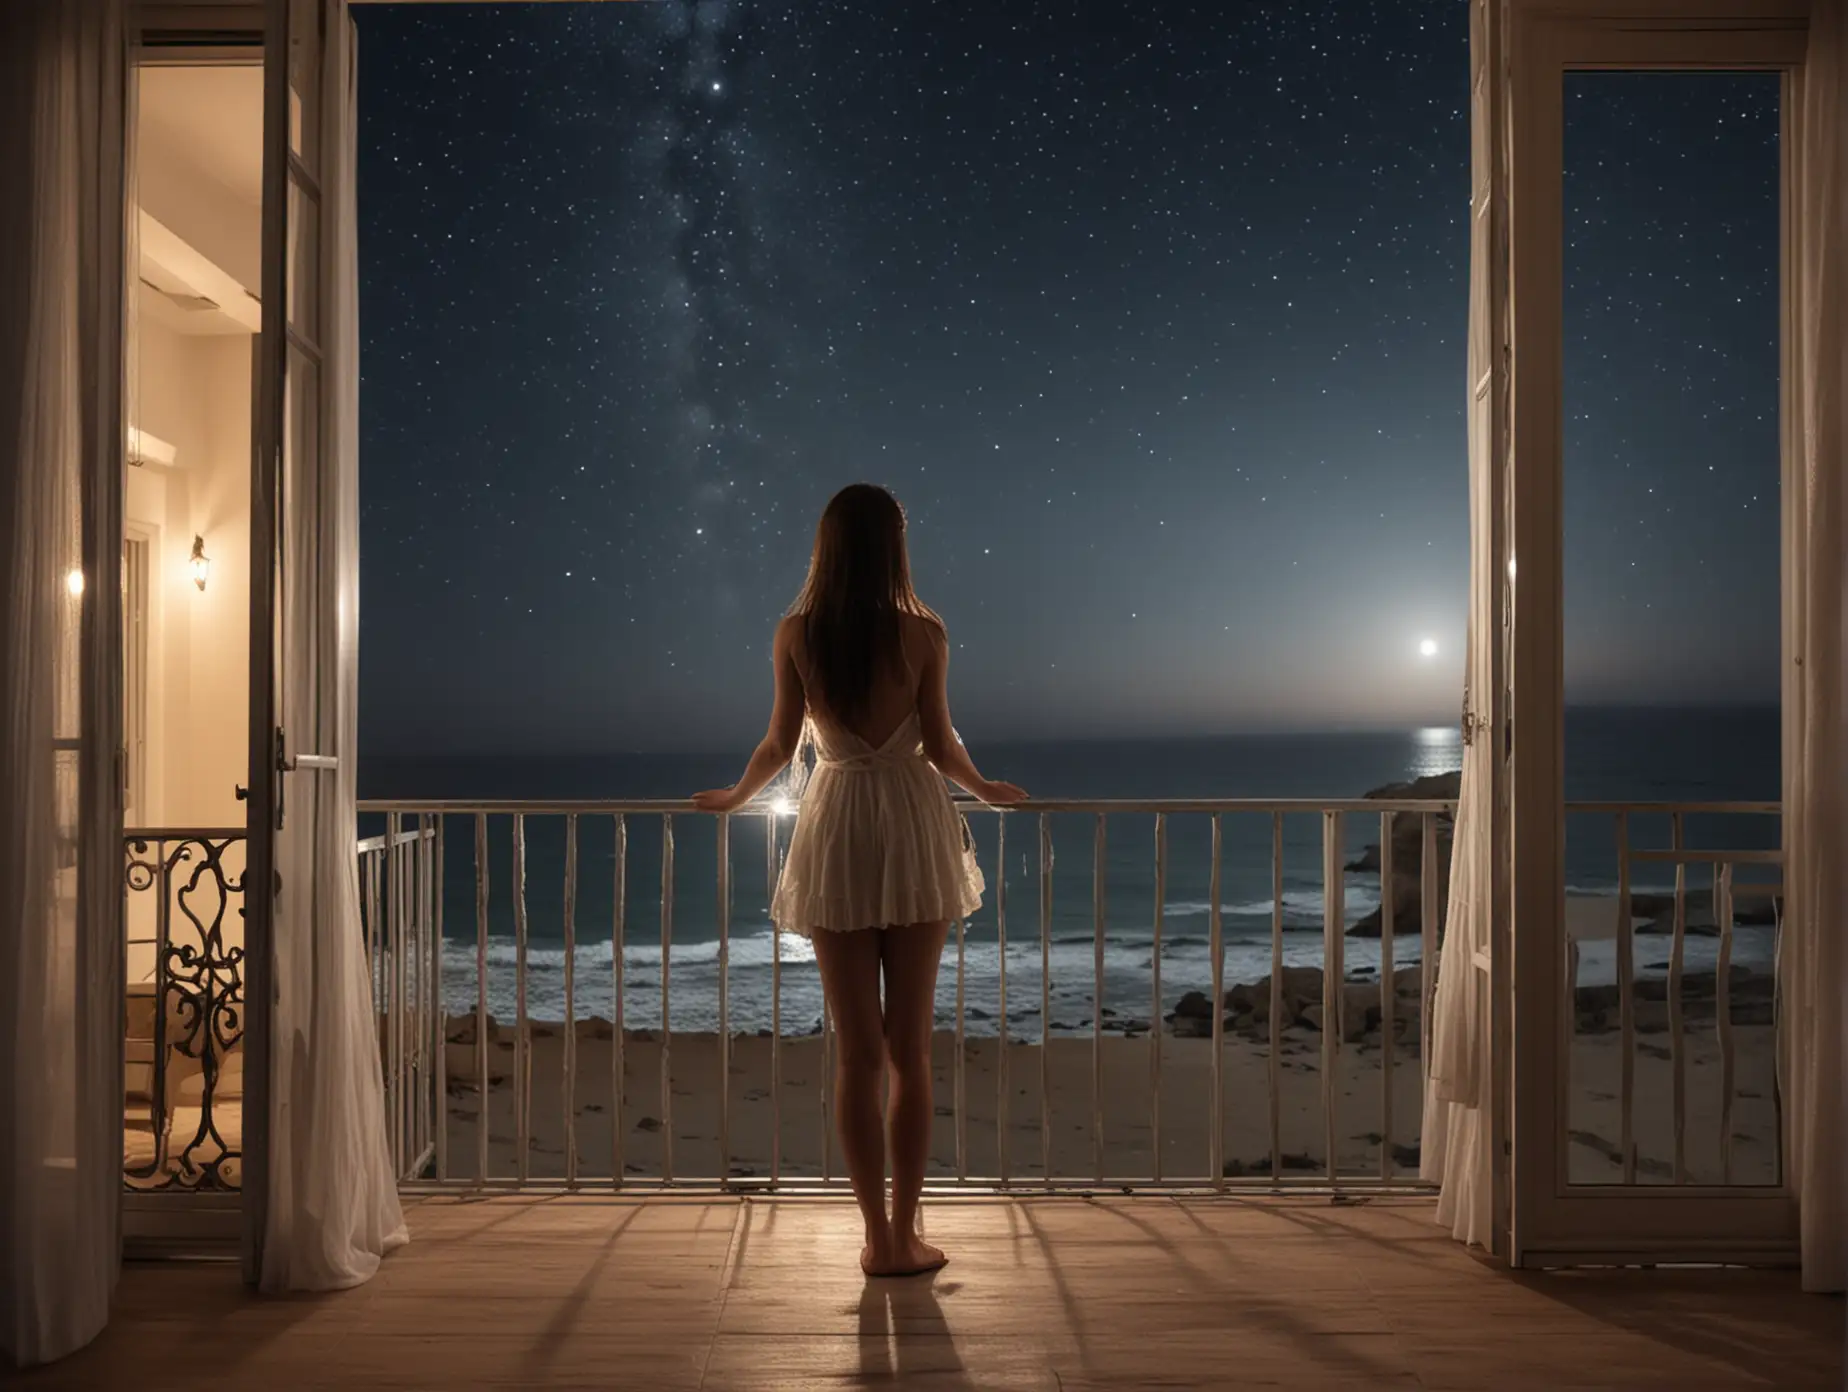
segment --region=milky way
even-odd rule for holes
[[[972,737],[1445,722],[1456,710],[1464,607],[1467,7],[1458,0],[1394,4],[836,4],[699,3],[361,8],[363,730],[375,750],[737,748],[754,735],[768,701],[768,631],[800,582],[815,517],[830,491],[860,477],[891,485],[909,507],[918,586],[951,624],[957,722]],[[1775,693],[1776,79],[1747,75],[1606,82],[1569,105],[1567,357],[1568,671],[1575,695],[1602,700],[1767,699]]]

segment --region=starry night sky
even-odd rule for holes
[[[770,627],[799,587],[818,509],[845,482],[880,481],[907,504],[917,586],[950,624],[957,725],[972,740],[1450,723],[1458,707],[1466,573],[1467,6],[1461,1],[1200,4],[658,3],[361,7],[362,729],[375,753],[746,749],[768,713]],[[1776,78],[1575,77],[1568,101],[1567,496],[1569,696],[1611,702],[1773,700],[1776,690]]]

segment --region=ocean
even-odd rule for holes
[[[1459,768],[1462,744],[1454,728],[1010,745],[971,742],[982,770],[1047,798],[1355,798],[1378,786]],[[998,891],[1005,879],[1007,1030],[1018,1038],[1090,1030],[1094,999],[1093,816],[1052,814],[1053,887],[1043,946],[1036,813],[1007,815],[1003,861],[995,813],[970,812],[989,891],[981,908],[951,936],[937,998],[941,1023],[954,1019],[959,952],[968,1032],[995,1034],[1003,1011]],[[1771,801],[1780,797],[1780,714],[1775,708],[1569,710],[1566,723],[1567,801]],[[719,1024],[716,819],[688,813],[674,817],[671,936],[663,947],[661,818],[629,814],[621,922],[624,1025],[659,1028],[665,974],[673,1030],[712,1030]],[[402,758],[369,751],[360,761],[362,799],[638,799],[679,797],[733,780],[745,755]],[[764,817],[733,817],[728,1022],[734,1031],[818,1029],[822,1000],[811,949],[800,938],[775,939],[766,916],[771,878]],[[1102,1003],[1112,1030],[1147,1022],[1154,1013],[1155,818],[1123,814],[1107,819]],[[1178,813],[1168,818],[1168,865],[1161,921],[1161,1014],[1184,992],[1210,987],[1210,817]],[[1222,819],[1223,982],[1256,981],[1271,969],[1271,817],[1229,813]],[[611,815],[580,816],[572,973],[577,1017],[614,1015],[617,831]],[[564,817],[526,818],[527,998],[534,1020],[563,1020],[566,984]],[[447,1011],[466,1014],[478,999],[474,817],[453,814],[444,819],[443,994]],[[1283,957],[1287,965],[1323,965],[1322,818],[1311,813],[1284,818]],[[491,1014],[511,1019],[516,989],[511,817],[489,818],[488,995]],[[1567,892],[1614,896],[1618,882],[1614,829],[1609,816],[1567,816]],[[1751,848],[1778,845],[1777,817],[1688,816],[1688,845]],[[1352,870],[1344,878],[1345,921],[1351,925],[1379,906],[1379,874]],[[1770,969],[1771,930],[1740,928],[1733,959],[1752,971]],[[1378,816],[1344,817],[1344,865],[1380,838]],[[1379,970],[1379,939],[1348,937],[1343,947],[1347,973]],[[1672,891],[1672,868],[1644,863],[1631,869],[1636,892]],[[1668,819],[1632,818],[1632,846],[1668,846]],[[1416,923],[1398,923],[1392,968],[1420,962]],[[1608,943],[1586,950],[1579,982],[1612,979]],[[1660,972],[1668,948],[1639,938],[1639,971]],[[1713,938],[1688,940],[1688,969],[1712,968]],[[1049,1014],[1042,1022],[1042,952],[1050,958]],[[777,845],[786,846],[792,818],[780,818]],[[366,816],[361,835],[376,834],[381,820]]]

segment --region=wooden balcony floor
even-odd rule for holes
[[[1841,1388],[1843,1302],[1799,1294],[1794,1274],[1716,1269],[1509,1275],[1469,1255],[1434,1227],[1428,1201],[1382,1199],[1335,1207],[1323,1200],[944,1200],[927,1207],[927,1231],[953,1258],[934,1278],[868,1283],[857,1270],[857,1219],[841,1200],[442,1199],[412,1207],[413,1239],[368,1286],[333,1295],[269,1300],[248,1294],[229,1264],[135,1264],[123,1274],[116,1322],[90,1350],[20,1380],[41,1388],[522,1388],[747,1389],[900,1385],[941,1389],[1312,1388]]]

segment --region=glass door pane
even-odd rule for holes
[[[1564,85],[1562,403],[1566,839],[1565,848],[1565,1182],[1572,1186],[1777,1185],[1781,1179],[1772,1008],[1779,907],[1780,677],[1780,75],[1773,72],[1605,72],[1567,73]]]

